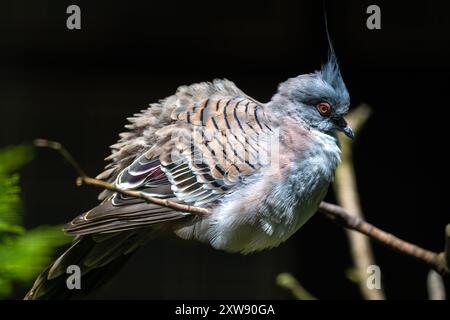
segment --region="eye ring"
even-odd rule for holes
[[[325,117],[329,116],[331,113],[331,107],[329,103],[326,102],[322,102],[317,105],[317,109],[320,114]]]

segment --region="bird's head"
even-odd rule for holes
[[[284,105],[290,115],[296,116],[307,125],[327,134],[331,134],[336,131],[343,131],[348,137],[353,138],[353,134],[352,130],[347,124],[343,116],[347,113],[350,102],[350,97],[340,72],[336,57],[331,49],[327,62],[319,70],[310,74],[304,74],[288,80],[280,85],[277,95],[275,95],[273,101],[280,105]]]

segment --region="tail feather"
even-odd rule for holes
[[[141,229],[123,232],[118,232],[113,234],[95,235],[88,235],[77,237],[71,247],[64,252],[56,261],[49,266],[39,275],[31,289],[24,298],[25,300],[46,299],[79,299],[86,296],[105,283],[117,272],[118,272],[129,259],[138,247],[149,238],[149,229]],[[67,273],[67,268],[71,265],[76,265],[80,268],[81,274],[81,289],[69,289],[66,282],[70,274]]]

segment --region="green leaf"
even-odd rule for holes
[[[5,297],[12,293],[14,283],[17,283],[29,285],[35,278],[49,263],[55,249],[60,246],[69,243],[73,238],[66,236],[61,230],[61,226],[47,226],[39,227],[30,231],[26,231],[21,224],[21,209],[19,179],[19,175],[16,171],[32,159],[32,150],[31,146],[20,145],[22,146],[8,147],[0,150],[0,297]]]
[[[10,295],[12,291],[13,288],[12,281],[9,279],[2,278],[0,275],[0,297],[4,297]]]
[[[17,173],[8,176],[0,175],[0,222],[11,224],[15,224],[20,223],[21,218],[20,211],[20,187],[18,186],[19,176]]]
[[[6,236],[15,235],[23,235],[25,232],[25,230],[22,226],[18,225],[13,225],[0,221],[0,236],[3,236],[8,235]]]
[[[352,267],[351,268],[347,268],[345,271],[345,275],[347,279],[354,283],[358,284],[361,280],[361,277],[357,269]]]
[[[280,286],[291,291],[292,294],[296,299],[301,300],[316,300],[318,299],[314,296],[304,288],[292,274],[285,272],[284,273],[280,273],[276,278],[276,283]]]
[[[27,145],[20,145],[18,146],[12,146],[0,149],[0,222],[11,224],[19,224],[21,221],[20,191],[19,180],[19,174],[14,172],[30,161],[33,155],[32,147]]]
[[[16,146],[11,146],[5,147],[0,150],[0,174],[9,174],[19,169],[27,163],[31,161],[33,157],[33,147],[29,145],[20,145]]]
[[[60,246],[68,243],[73,239],[63,234],[60,226],[42,226],[27,232],[23,236],[6,238],[4,242],[0,245],[0,261],[3,261],[0,265],[0,279],[13,279],[18,282],[25,283],[33,280],[46,266],[52,257],[53,251]]]

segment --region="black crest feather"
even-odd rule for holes
[[[326,12],[324,12],[325,18],[325,26],[328,44],[328,54],[326,63],[322,65],[320,72],[322,79],[331,85],[339,95],[343,98],[348,98],[348,92],[342,77],[341,74],[337,58],[331,39],[328,27]]]

